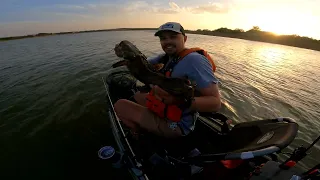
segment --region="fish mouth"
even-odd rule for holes
[[[116,68],[122,66],[126,66],[128,64],[128,60],[122,60],[117,62],[113,64],[112,63],[112,68]]]

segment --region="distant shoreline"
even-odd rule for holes
[[[199,29],[195,31],[191,30],[186,30],[186,33],[195,34],[207,35],[214,36],[234,38],[254,41],[265,42],[284,45],[302,48],[320,51],[320,40],[313,39],[308,37],[303,37],[296,35],[275,35],[274,33],[262,31],[256,25],[252,30],[246,31],[239,29],[232,30],[227,28],[221,28],[214,30],[201,30]],[[18,36],[12,37],[8,37],[0,38],[0,41],[5,41],[21,39],[47,36],[60,35],[69,34],[88,33],[93,32],[116,31],[121,31],[144,30],[155,30],[158,28],[117,28],[115,29],[92,30],[84,31],[73,31],[69,32],[49,33],[40,33],[33,35]]]
[[[123,31],[140,30],[156,30],[156,28],[118,28],[114,29],[108,29],[96,30],[78,31],[63,32],[55,33],[40,33],[32,35],[19,36],[7,37],[0,38],[0,41],[6,41],[19,39],[30,38],[38,37],[49,36],[59,35],[72,34],[86,33],[95,32],[113,31]]]

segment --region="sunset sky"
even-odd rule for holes
[[[248,30],[253,26],[259,26],[262,30],[269,31],[279,34],[295,34],[320,39],[320,0],[228,0],[224,1],[220,0],[177,0],[171,1],[163,0],[146,0],[142,1],[126,0],[54,0],[50,1],[44,0],[30,0],[26,1],[10,0],[1,0],[0,13],[0,37],[34,34],[41,32],[54,32],[83,30],[102,29],[126,27],[159,27],[163,22],[172,21],[180,22],[188,30],[207,29],[213,30],[221,27],[225,27],[233,29],[238,28]]]

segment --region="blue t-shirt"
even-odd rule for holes
[[[218,81],[214,74],[212,70],[212,66],[206,57],[196,52],[192,52],[186,56],[175,65],[171,74],[171,77],[181,78],[182,77],[187,77],[188,79],[196,84],[196,89],[200,88],[204,88],[208,87],[212,83],[217,84]],[[197,112],[191,113],[186,110],[182,114],[183,116],[180,122],[178,123],[183,130],[186,135],[194,129],[196,119],[197,119],[199,114]],[[157,64],[164,54],[151,58],[148,58],[148,61],[152,64]],[[172,59],[171,57],[166,65],[169,64]]]

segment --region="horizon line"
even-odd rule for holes
[[[0,39],[13,38],[26,37],[30,37],[39,35],[43,34],[43,35],[47,34],[48,35],[54,35],[65,34],[80,33],[93,32],[102,31],[106,31],[125,30],[156,30],[159,28],[125,28],[119,27],[121,28],[100,29],[84,30],[74,31],[70,31],[52,32],[41,32],[33,34],[30,34],[18,36],[14,36],[0,37]],[[316,39],[308,36],[301,36],[297,34],[279,34],[279,35],[273,32],[260,30],[259,31],[267,33],[272,33],[276,36],[292,36],[296,35],[296,36],[309,38],[315,40],[320,41],[320,39]],[[203,29],[191,30],[185,29],[185,31],[199,31],[197,30],[206,31],[214,31],[223,28],[229,29],[229,28],[225,27],[221,27],[213,30],[207,29]],[[240,28],[236,28],[234,29],[230,29],[231,30],[235,30],[239,29],[240,30],[244,30]],[[246,32],[252,30],[252,28],[250,29],[243,32]]]

